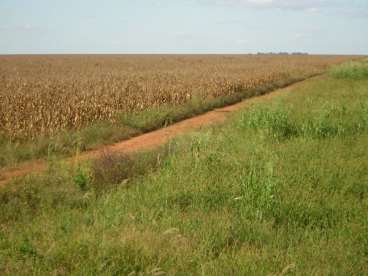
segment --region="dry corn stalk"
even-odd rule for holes
[[[240,91],[291,78],[299,78],[323,71],[327,66],[344,61],[350,57],[300,56],[232,56],[227,56],[56,56],[0,57],[0,131],[14,137],[22,136],[31,137],[41,134],[51,135],[62,129],[80,128],[96,121],[105,120],[114,121],[119,113],[142,110],[148,107],[157,106],[164,104],[181,105],[194,97],[202,99],[231,95]]]

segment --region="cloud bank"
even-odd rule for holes
[[[270,10],[274,9],[283,10],[292,10],[297,11],[317,13],[322,12],[325,14],[329,14],[333,13],[338,15],[359,18],[367,17],[368,13],[368,0],[359,1],[361,0],[202,0],[208,3],[224,5],[234,5],[240,7],[252,8],[256,9],[265,10]]]
[[[288,9],[309,10],[313,10],[318,9],[322,7],[328,6],[331,4],[331,0],[221,0],[222,3],[234,4],[238,4],[256,8],[267,8]]]

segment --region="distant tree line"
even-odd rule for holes
[[[285,52],[258,52],[257,55],[309,55],[309,53],[303,52],[291,52],[293,53]]]

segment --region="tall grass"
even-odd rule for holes
[[[349,136],[354,136],[367,130],[367,104],[363,102],[353,110],[347,110],[345,103],[341,103],[340,105],[322,106],[320,112],[301,121],[291,116],[286,106],[271,107],[257,106],[253,108],[248,112],[243,114],[242,118],[239,120],[238,127],[243,128],[248,128],[264,134],[278,141],[294,137],[300,137],[316,139],[317,138],[325,138]],[[350,120],[353,116],[354,120]]]
[[[367,80],[368,78],[368,60],[364,60],[362,61],[353,61],[337,66],[336,66],[331,70],[330,71],[330,75],[336,78],[341,79],[362,80]]]

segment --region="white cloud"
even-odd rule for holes
[[[32,29],[32,25],[31,25],[27,23],[28,24],[26,24],[23,26],[21,27],[25,30],[31,30]]]
[[[27,24],[22,25],[6,26],[0,26],[0,30],[11,31],[30,31],[36,29],[36,28],[32,26],[33,25],[27,23]]]
[[[199,1],[215,4],[226,5],[235,5],[239,7],[245,7],[258,9],[262,9],[297,10],[309,13],[310,14],[338,14],[341,16],[347,16],[353,18],[368,18],[368,2],[355,0],[196,0]]]
[[[51,30],[50,29],[46,27],[37,26],[27,23],[20,25],[6,25],[0,26],[0,32],[3,33],[13,34],[16,35],[16,34],[23,35],[29,35],[44,34]]]
[[[221,0],[222,3],[243,5],[245,6],[257,8],[264,8],[287,9],[293,9],[306,10],[316,12],[322,7],[326,6],[332,3],[331,0]]]
[[[306,37],[306,35],[302,33],[298,33],[294,35],[294,38],[297,40],[304,39],[302,38]]]
[[[243,39],[238,39],[240,40],[236,40],[236,44],[241,45],[247,45],[249,42],[249,40]]]

